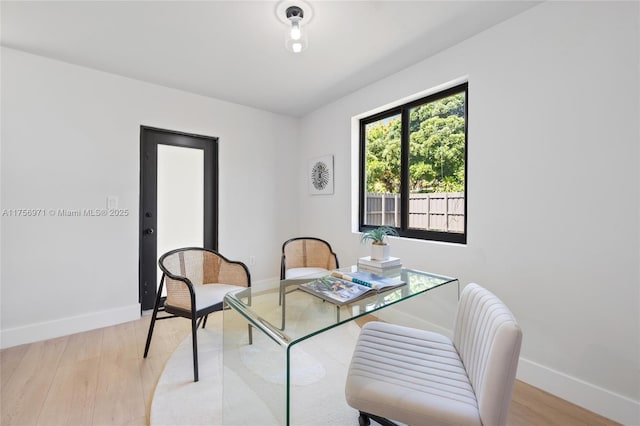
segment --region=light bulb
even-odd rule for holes
[[[291,39],[295,40],[299,40],[301,37],[301,31],[299,22],[295,21],[294,21],[291,26],[290,35]]]
[[[289,24],[286,36],[285,45],[288,50],[294,53],[300,53],[306,50],[308,42],[307,41],[307,32],[302,30],[302,21],[304,17],[304,11],[298,6],[291,6],[286,9],[286,18]]]

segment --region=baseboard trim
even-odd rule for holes
[[[615,421],[627,425],[640,425],[640,402],[560,372],[521,357],[518,366],[517,378],[522,381],[586,409]]]
[[[138,319],[141,315],[140,304],[137,303],[132,305],[80,315],[18,327],[2,330],[0,332],[0,348],[6,348],[24,344],[63,336],[109,326]]]
[[[278,288],[280,281],[279,277],[274,277],[261,280],[257,281],[253,281],[251,285],[253,291],[257,292],[261,292],[266,291],[273,289]]]

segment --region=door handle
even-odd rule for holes
[[[144,230],[144,232],[146,235],[150,235],[154,233],[154,229],[152,228],[148,228]]]

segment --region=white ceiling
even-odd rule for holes
[[[321,106],[417,62],[532,7],[539,2],[519,1],[307,1],[314,13],[307,29],[309,48],[298,56],[284,49],[286,26],[276,15],[277,1],[41,1],[4,1],[0,4],[1,24],[1,45],[120,75],[283,114],[302,116]]]

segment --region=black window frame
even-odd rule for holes
[[[401,118],[401,222],[401,226],[396,228],[400,237],[425,240],[463,244],[467,244],[468,204],[468,108],[469,102],[468,81],[432,94],[363,118],[359,122],[359,231],[363,232],[378,227],[364,224],[365,214],[366,174],[366,125],[399,114]],[[447,97],[461,92],[465,93],[464,124],[465,143],[464,148],[464,233],[458,233],[417,229],[412,229],[408,227],[409,215],[409,130],[410,110],[415,107]]]

